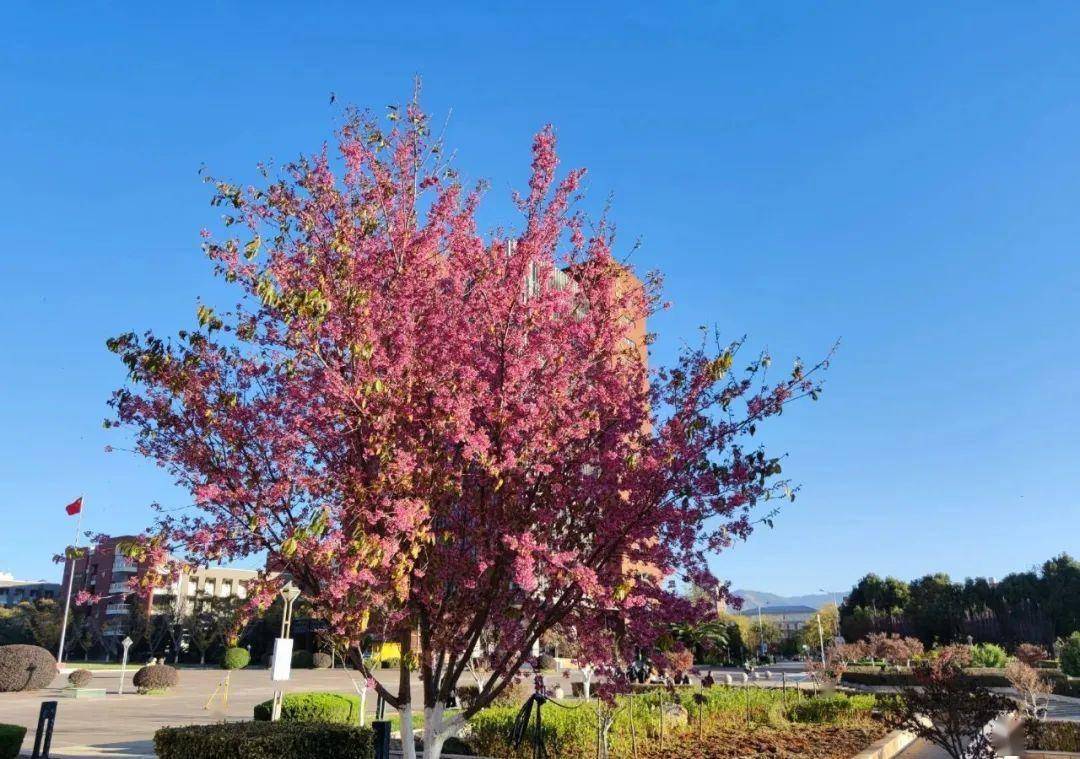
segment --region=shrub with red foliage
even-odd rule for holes
[[[1031,667],[1036,666],[1039,662],[1049,658],[1048,651],[1043,647],[1039,645],[1030,643],[1023,643],[1018,645],[1014,653],[1015,658]]]
[[[867,637],[867,643],[871,656],[877,659],[882,659],[894,665],[903,665],[923,654],[924,650],[923,644],[918,638],[910,637],[902,637],[898,634],[874,633]]]

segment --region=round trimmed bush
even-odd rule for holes
[[[84,688],[89,684],[93,677],[92,673],[90,671],[83,669],[77,669],[69,674],[68,681],[74,688]]]
[[[1060,665],[1062,670],[1066,675],[1073,676],[1080,676],[1080,631],[1075,631],[1067,638],[1063,642],[1060,649]]]
[[[971,665],[975,667],[994,668],[1000,668],[1005,666],[1008,661],[1008,656],[1004,649],[997,645],[990,643],[981,643],[972,647],[971,652]]]
[[[148,665],[141,668],[135,673],[132,681],[134,686],[142,693],[165,690],[178,684],[178,671],[169,665]]]
[[[293,653],[291,663],[291,667],[295,669],[310,669],[313,665],[313,657],[311,652],[304,650],[298,650]]]
[[[323,652],[315,652],[312,657],[312,664],[315,669],[328,669],[332,667],[333,659],[331,655]]]
[[[7,692],[36,690],[47,687],[57,674],[57,663],[52,654],[45,649],[38,646],[22,644],[0,646],[0,692]]]
[[[250,662],[250,653],[247,649],[240,647],[231,647],[225,650],[222,661],[222,668],[229,670],[241,669],[247,666]]]
[[[340,724],[355,724],[359,718],[360,699],[357,695],[319,692],[287,694],[283,697],[281,719],[287,722],[320,722]],[[273,700],[268,700],[255,706],[253,716],[256,721],[270,721]]]
[[[0,724],[0,759],[15,759],[19,755],[26,731],[25,727],[17,725],[5,724]]]
[[[541,654],[538,658],[537,664],[539,669],[544,671],[553,670],[556,668],[555,658],[547,654]]]

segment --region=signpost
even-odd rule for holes
[[[124,683],[126,668],[128,660],[129,651],[134,641],[127,635],[122,642],[123,651],[120,674],[120,681],[118,691],[118,695],[123,695]]]
[[[291,637],[292,610],[293,604],[300,594],[300,590],[290,582],[283,587],[280,593],[284,602],[281,631],[279,638],[275,640],[271,670],[271,680],[276,683],[290,680],[291,663],[293,644]],[[271,722],[280,720],[283,698],[283,689],[279,688],[275,692],[271,713]]]
[[[40,706],[39,717],[32,756],[35,759],[49,759],[49,755],[57,710],[58,702],[54,701],[43,701]]]

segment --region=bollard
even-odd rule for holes
[[[374,735],[374,759],[390,759],[390,722],[386,720],[374,720],[372,724]]]
[[[39,718],[32,757],[44,759],[48,759],[53,732],[58,702],[54,701],[46,701],[41,703]]]

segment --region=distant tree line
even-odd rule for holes
[[[918,637],[927,646],[965,641],[969,636],[977,642],[990,642],[1011,646],[1027,642],[1051,646],[1055,640],[1080,629],[1080,563],[1065,553],[1030,571],[1009,574],[998,581],[981,577],[955,582],[945,573],[930,574],[908,583],[895,578],[868,574],[857,583],[840,608],[840,629],[846,641],[857,641],[876,631]]]
[[[134,661],[155,657],[169,662],[216,663],[228,646],[241,646],[249,649],[255,662],[268,657],[280,628],[282,605],[279,599],[260,615],[253,618],[239,599],[199,597],[191,599],[167,595],[154,597],[152,613],[145,603],[131,603],[125,633],[134,640],[130,655]],[[32,602],[26,601],[9,608],[0,607],[0,645],[19,643],[38,645],[55,654],[58,647],[63,618],[63,606],[52,599],[40,599]],[[99,616],[89,613],[88,607],[73,606],[69,615],[64,655],[65,659],[103,659],[111,662],[120,656],[120,641],[123,635],[107,634]],[[315,632],[298,643],[298,647],[313,650],[326,646]],[[297,603],[298,622],[306,622],[307,604]]]

